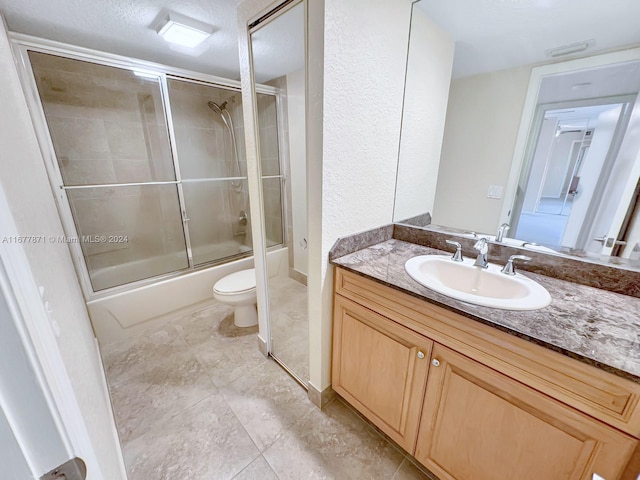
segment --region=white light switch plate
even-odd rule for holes
[[[503,190],[503,186],[494,185],[490,185],[488,189],[487,198],[497,199],[501,199],[502,198]]]

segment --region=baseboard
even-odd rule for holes
[[[323,408],[335,398],[336,394],[331,386],[326,387],[323,391],[319,391],[316,387],[309,382],[308,385],[308,396],[312,403],[322,410]]]
[[[268,352],[266,342],[259,334],[257,336],[258,348],[261,353],[266,357],[268,357]]]
[[[306,286],[307,286],[307,275],[304,274],[290,267],[289,270],[289,277],[298,282]]]

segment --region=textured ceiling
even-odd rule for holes
[[[95,49],[234,79],[239,78],[236,17],[237,7],[241,0],[0,0],[0,10],[4,14],[10,30],[80,46]],[[197,56],[189,55],[171,48],[155,31],[158,24],[168,12],[174,12],[196,19],[214,26],[214,33],[201,48],[196,49]]]
[[[640,44],[640,29],[637,24],[640,17],[640,0],[422,0],[416,5],[452,36],[456,43],[456,48],[453,73],[455,78],[518,66],[550,62],[545,56],[545,50],[586,40],[596,39],[595,47],[582,55],[632,45]]]
[[[4,13],[10,30],[81,46],[235,79],[239,77],[236,23],[236,9],[241,0],[0,0],[0,10]],[[455,77],[523,65],[546,62],[544,50],[592,38],[596,39],[596,46],[589,53],[640,43],[640,29],[637,25],[640,14],[640,0],[421,0],[417,5],[456,39]],[[173,49],[155,33],[156,26],[168,12],[175,12],[213,25],[215,30],[211,38],[191,54]],[[275,61],[281,61],[284,56],[271,49]]]

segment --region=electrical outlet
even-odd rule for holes
[[[503,186],[494,185],[490,185],[488,189],[487,198],[497,199],[501,199],[502,198],[503,190]]]

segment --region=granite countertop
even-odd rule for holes
[[[395,239],[390,239],[331,260],[332,264],[372,279],[391,287],[504,331],[628,379],[640,383],[640,299],[530,272],[523,274],[544,286],[552,296],[552,303],[543,309],[532,311],[512,311],[474,305],[445,296],[420,285],[405,272],[404,265],[409,258],[419,255],[452,255],[439,250]]]

